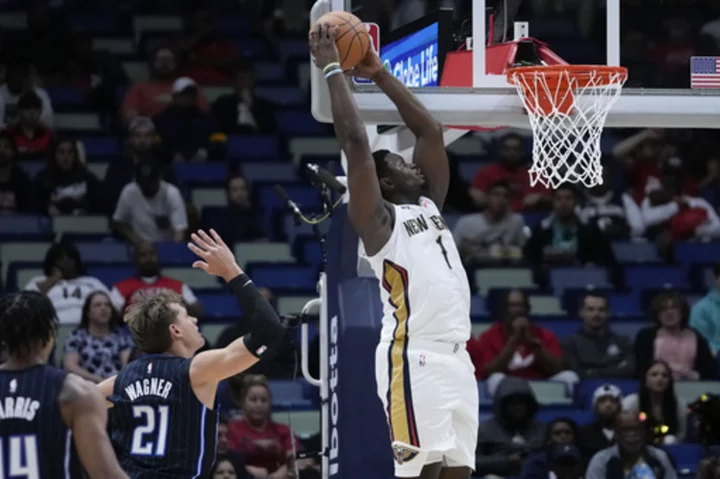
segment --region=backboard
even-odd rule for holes
[[[641,0],[606,0],[586,1],[564,0],[524,0],[517,17],[507,28],[508,41],[527,36],[546,42],[549,50],[568,63],[622,65],[630,69],[630,79],[608,117],[606,127],[716,128],[720,125],[720,89],[690,89],[690,56],[695,55],[718,55],[716,37],[720,39],[720,22],[708,21],[720,17],[720,9],[712,0],[692,0],[680,3],[684,10],[665,8],[677,2],[655,2],[649,7]],[[350,10],[361,18],[381,25],[381,56],[394,67],[413,58],[420,46],[427,48],[430,59],[421,65],[410,64],[418,70],[416,75],[404,75],[420,99],[442,124],[492,128],[505,126],[529,128],[528,120],[514,87],[508,84],[500,65],[512,60],[507,52],[498,52],[494,47],[480,48],[496,23],[489,22],[488,13],[499,3],[512,6],[513,1],[479,0],[443,0],[436,2],[395,1],[396,10],[385,22],[378,12],[383,2],[368,0],[317,0],[311,13],[311,22],[329,10]],[[392,103],[372,85],[352,85],[364,121],[368,124],[400,124],[401,120]],[[320,121],[331,122],[329,102],[325,83],[318,71],[312,71],[313,115]],[[472,3],[468,11],[449,11],[452,26],[448,29],[442,15],[432,12],[423,17],[424,3],[435,3],[446,8]],[[413,41],[400,42],[396,33],[405,27],[404,39]],[[469,45],[477,47],[467,50],[459,45],[470,36]],[[501,7],[496,13],[502,15],[504,11]]]

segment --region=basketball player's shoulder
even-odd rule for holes
[[[65,377],[58,398],[60,404],[64,406],[71,405],[80,405],[89,406],[97,401],[102,402],[102,398],[99,389],[93,384],[77,375],[69,372]]]

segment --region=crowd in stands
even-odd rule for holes
[[[270,183],[283,182],[297,188],[310,210],[321,203],[300,186],[303,163],[338,159],[330,129],[311,120],[306,93],[307,48],[303,34],[294,37],[292,25],[306,28],[307,9],[293,17],[290,1],[283,16],[278,2],[212,2],[200,5],[178,0],[103,2],[68,0],[28,5],[0,0],[0,5],[26,11],[26,26],[0,14],[0,124],[0,246],[3,288],[37,290],[51,298],[64,332],[54,353],[54,362],[94,383],[113,375],[139,354],[122,323],[122,313],[131,303],[166,288],[181,294],[192,314],[199,318],[210,347],[222,347],[246,332],[226,320],[238,311],[218,298],[217,285],[188,274],[184,243],[190,230],[213,227],[237,251],[267,298],[284,313],[314,294],[320,257],[308,236],[289,233],[286,211],[268,195]],[[700,394],[720,391],[717,354],[720,349],[720,265],[718,261],[720,164],[717,139],[711,130],[607,131],[604,142],[604,184],[588,190],[565,185],[552,191],[531,184],[528,169],[530,142],[527,132],[503,131],[466,137],[463,151],[451,149],[452,183],[446,214],[476,293],[473,303],[474,336],[467,344],[485,397],[478,436],[477,475],[484,476],[575,479],[581,477],[674,478],[676,469],[698,470],[698,461],[680,446],[698,444],[697,418],[687,410]],[[219,432],[214,478],[287,478],[299,467],[302,477],[318,477],[317,459],[295,459],[298,449],[317,450],[319,424],[297,435],[270,414],[296,370],[296,339],[288,337],[276,356],[223,386],[224,416]],[[693,0],[693,16],[667,16],[667,30],[629,20],[623,28],[623,64],[631,68],[631,84],[649,86],[686,86],[689,55],[717,51],[717,6],[711,1]],[[523,8],[574,27],[546,40],[567,61],[593,52],[602,14],[581,1],[534,2]],[[408,0],[364,5],[384,25],[403,24],[438,3]],[[180,30],[162,23],[138,30],[137,14],[185,14]],[[569,402],[558,406],[542,396],[544,385],[560,384]],[[719,477],[720,467],[713,458],[700,463],[699,477]],[[102,218],[101,229],[73,229],[82,219]],[[131,52],[103,39],[131,37]],[[78,10],[107,23],[79,22]],[[130,67],[138,59],[148,63],[142,75]],[[310,367],[318,374],[317,336]],[[297,408],[318,409],[315,397]],[[31,217],[38,230],[20,231]],[[642,0],[622,6],[641,12]],[[262,275],[270,261],[278,274]],[[467,12],[467,2],[456,1],[456,9]],[[77,23],[67,29],[55,17]],[[292,141],[309,138],[308,148]]]

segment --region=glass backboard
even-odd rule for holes
[[[622,65],[629,69],[629,80],[607,120],[607,127],[714,128],[720,126],[720,84],[713,84],[713,75],[720,72],[720,62],[714,62],[714,55],[720,55],[720,0],[653,0],[442,0],[434,2],[415,0],[384,2],[377,0],[317,0],[311,15],[311,21],[330,10],[350,10],[365,21],[380,25],[380,53],[407,81],[440,122],[446,125],[494,127],[509,126],[527,128],[529,124],[517,94],[501,72],[513,57],[504,50],[498,54],[498,45],[528,36],[543,42],[560,60],[572,64]],[[365,122],[369,124],[400,124],[400,118],[391,103],[371,85],[357,84],[353,88]],[[313,72],[313,113],[319,121],[330,122],[329,105],[324,83],[317,72]],[[708,58],[697,62],[695,88],[691,89],[691,60],[692,56]],[[486,43],[491,36],[495,46],[475,48]],[[423,45],[426,56],[414,55]],[[503,17],[510,19],[503,30]]]

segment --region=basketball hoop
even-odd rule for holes
[[[601,147],[600,139],[608,112],[617,100],[628,75],[626,68],[594,65],[558,65],[554,66],[535,66],[511,68],[507,72],[507,81],[515,86],[527,111],[534,137],[533,148],[533,163],[530,169],[530,181],[533,186],[539,182],[546,186],[555,188],[564,182],[581,183],[587,187],[591,187],[602,184]]]

